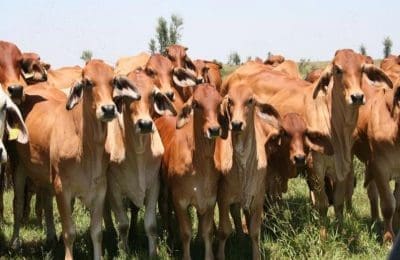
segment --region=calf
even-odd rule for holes
[[[216,171],[213,156],[215,148],[215,139],[223,133],[218,120],[222,98],[214,87],[209,84],[200,84],[195,89],[191,98],[187,101],[178,117],[161,117],[155,121],[165,147],[165,151],[162,162],[162,176],[171,195],[176,216],[178,220],[184,259],[190,259],[191,223],[187,207],[192,206],[196,208],[199,217],[200,225],[199,231],[205,243],[205,259],[213,259],[212,244],[211,238],[219,175]]]
[[[72,217],[72,207],[71,202],[73,198],[79,197],[90,210],[90,231],[93,244],[94,259],[101,259],[101,242],[102,238],[101,225],[103,205],[106,189],[106,168],[108,164],[108,158],[105,152],[105,144],[107,132],[107,122],[115,118],[117,114],[117,110],[113,100],[125,97],[136,99],[141,97],[126,78],[115,77],[112,68],[99,60],[90,60],[84,68],[81,81],[72,87],[68,99],[63,93],[56,89],[33,87],[27,90],[28,99],[23,108],[27,127],[30,129],[28,145],[17,145],[17,149],[20,160],[15,173],[15,192],[14,211],[15,219],[12,243],[18,243],[19,226],[22,214],[24,184],[27,176],[40,186],[49,190],[50,194],[54,191],[61,220],[62,231],[65,247],[65,259],[73,259],[72,247],[76,235]],[[48,230],[48,237],[55,236],[55,230]],[[52,202],[48,200],[46,206]]]
[[[219,184],[218,193],[219,223],[219,238],[218,259],[225,259],[225,244],[228,237],[232,230],[231,224],[229,218],[229,210],[232,205],[237,204],[244,209],[249,217],[249,231],[252,242],[253,259],[261,259],[259,244],[261,223],[266,183],[267,156],[265,151],[265,147],[271,139],[270,137],[278,133],[278,124],[279,114],[271,105],[259,103],[248,86],[246,81],[240,80],[230,86],[224,101],[225,113],[226,118],[230,120],[229,127],[232,131],[228,140],[219,140],[216,154],[217,168],[224,173]]]
[[[122,240],[122,245],[126,251],[128,248],[128,233],[129,223],[127,214],[124,206],[123,199],[127,198],[138,207],[146,207],[144,219],[145,229],[149,242],[149,253],[150,257],[156,256],[156,208],[159,192],[159,171],[164,148],[157,129],[150,115],[154,109],[159,113],[164,114],[167,109],[176,114],[173,106],[167,97],[160,92],[154,85],[151,78],[146,75],[144,71],[140,70],[128,73],[128,78],[132,84],[138,89],[141,94],[141,100],[135,102],[131,99],[121,100],[117,101],[117,105],[121,107],[122,113],[118,120],[114,120],[109,123],[107,143],[107,148],[111,155],[111,161],[107,171],[107,179],[108,185],[107,196],[118,223],[119,234]]]

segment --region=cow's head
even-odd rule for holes
[[[128,74],[127,78],[130,82],[132,87],[134,87],[141,95],[141,99],[124,98],[119,100],[125,104],[125,112],[129,114],[135,128],[135,132],[141,134],[145,134],[154,132],[156,128],[151,116],[155,112],[159,115],[163,115],[169,113],[176,115],[176,110],[171,102],[154,84],[152,79],[142,70],[136,70]],[[118,107],[122,106],[116,100]]]
[[[173,80],[176,85],[182,87],[194,86],[196,83],[196,68],[194,64],[188,56],[186,52],[189,48],[174,44],[167,47],[165,51],[166,56],[170,59],[174,67],[174,73]]]
[[[368,63],[367,58],[349,49],[337,50],[331,65],[326,68],[317,82],[314,94],[315,98],[320,90],[326,91],[327,87],[333,78],[333,87],[332,91],[339,94],[343,101],[349,105],[356,106],[361,105],[365,103],[365,97],[361,87],[363,74],[367,76],[369,80],[376,83],[371,85],[380,85],[384,84],[391,88],[392,88],[392,83],[385,73],[380,69],[373,65]]]
[[[274,67],[275,67],[284,62],[285,60],[285,58],[281,55],[272,55],[266,59],[264,63],[264,64],[273,66]]]
[[[306,160],[310,149],[329,155],[333,155],[333,148],[329,137],[321,132],[315,131],[308,129],[304,120],[298,113],[289,113],[281,118],[280,125],[280,131],[274,139],[276,144],[285,154],[284,156],[288,156],[293,165],[297,167],[302,167],[306,165]]]
[[[201,84],[196,87],[191,98],[183,105],[182,111],[178,114],[177,123],[177,129],[182,128],[191,118],[193,113],[194,120],[197,122],[202,122],[197,126],[193,126],[196,128],[200,128],[204,136],[210,139],[215,138],[222,135],[222,129],[220,124],[221,108],[222,97],[221,96],[216,89],[216,88],[209,84],[205,83],[206,84]]]
[[[6,129],[10,136],[11,132],[12,134],[12,130],[18,129],[17,137],[17,141],[24,144],[28,142],[28,132],[26,126],[24,122],[21,114],[18,108],[10,98],[7,94],[0,89],[0,163],[5,163],[7,160],[7,152],[3,142],[4,138],[4,133]]]
[[[224,98],[223,105],[230,122],[230,130],[237,132],[244,131],[249,124],[253,122],[254,109],[257,108],[257,112],[264,120],[273,125],[277,126],[277,118],[279,118],[279,113],[271,105],[263,103],[258,102],[255,97],[252,90],[245,81],[238,80],[234,85],[231,85],[227,94]]]
[[[82,80],[75,84],[71,89],[67,101],[66,108],[70,110],[79,103],[81,99],[85,99],[85,106],[92,110],[97,119],[106,122],[110,121],[117,116],[117,108],[113,100],[125,97],[136,99],[140,99],[140,94],[128,83],[130,82],[123,77],[114,77],[113,68],[102,61],[94,59],[88,62],[83,69],[82,74]]]
[[[11,98],[17,105],[21,103],[24,99],[24,88],[26,84],[22,75],[22,65],[28,62],[24,60],[21,52],[16,45],[8,42],[0,41],[0,82],[2,85],[3,89]]]
[[[23,61],[21,65],[22,68],[21,73],[27,84],[34,84],[40,82],[46,81],[47,79],[47,71],[50,67],[50,65],[46,63],[42,62],[39,55],[35,53],[24,53],[22,54],[23,58]]]

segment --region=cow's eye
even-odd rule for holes
[[[192,108],[193,108],[196,109],[194,108],[199,108],[199,105],[197,101],[195,100],[193,100],[192,103]]]
[[[254,101],[254,100],[255,99],[251,98],[247,100],[246,105],[252,105]]]
[[[228,105],[231,106],[234,104],[233,100],[230,98],[228,98]]]
[[[334,66],[334,73],[337,75],[342,75],[343,73],[343,71],[339,66],[335,65]]]

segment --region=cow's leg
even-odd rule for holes
[[[104,209],[103,216],[105,227],[105,231],[108,233],[116,233],[115,230],[112,218],[111,211],[109,192],[107,191],[104,203]]]
[[[252,241],[252,252],[253,256],[252,259],[255,260],[261,259],[260,246],[260,233],[262,216],[263,206],[263,201],[262,199],[261,203],[257,203],[254,207],[254,208],[250,210],[249,234]]]
[[[109,191],[108,196],[109,194],[109,201],[112,210],[116,219],[118,231],[121,242],[121,247],[125,252],[129,253],[128,236],[129,225],[129,221],[128,216],[123,203],[123,198],[118,186],[111,186],[113,181],[109,181],[109,188],[108,186]]]
[[[42,226],[43,215],[43,211],[45,211],[45,203],[47,203],[43,200],[46,200],[44,192],[42,189],[39,189],[39,190],[36,194],[35,211],[37,222],[40,227]]]
[[[11,240],[11,244],[12,248],[17,249],[20,245],[19,236],[19,232],[22,219],[23,215],[24,205],[24,195],[26,180],[26,176],[23,168],[20,164],[16,169],[14,175],[14,200],[13,204],[14,210],[14,220],[13,235]]]
[[[177,217],[179,226],[181,242],[182,243],[183,255],[183,259],[187,260],[191,259],[190,252],[190,244],[192,233],[191,226],[191,222],[190,218],[188,214],[188,205],[181,205],[178,200],[179,199],[173,198],[175,212]]]
[[[152,185],[151,189],[148,189],[146,193],[144,222],[145,231],[148,238],[149,250],[149,255],[151,258],[156,257],[157,253],[157,232],[156,213],[157,199],[158,201],[160,184],[159,179],[156,179]],[[135,217],[137,218],[137,214]]]
[[[91,209],[90,232],[93,245],[93,259],[102,259],[102,223],[104,207],[104,201],[106,192],[106,188],[105,177],[104,182],[97,186],[96,191],[97,191],[94,198],[92,202]]]
[[[396,181],[395,186],[394,193],[393,193],[395,200],[396,204],[395,208],[395,212],[393,218],[393,227],[396,232],[399,229],[400,225],[400,183]]]
[[[236,233],[241,236],[245,235],[244,234],[243,225],[242,226],[241,210],[240,205],[237,203],[230,205],[230,211],[234,224]]]
[[[219,223],[218,238],[219,242],[218,249],[218,259],[222,259],[221,260],[225,259],[225,248],[226,242],[228,238],[232,231],[232,226],[229,217],[230,204],[226,201],[222,199],[219,199],[218,203],[219,213]]]
[[[343,221],[343,216],[344,202],[346,193],[346,189],[347,179],[346,179],[342,181],[340,181],[336,180],[335,184],[334,195],[334,205],[335,215],[337,219],[339,224],[339,229],[342,225]]]
[[[214,257],[212,249],[212,233],[214,222],[214,218],[213,220],[214,214],[214,206],[209,208],[208,208],[204,214],[200,216],[199,221],[200,221],[201,231],[201,235],[204,242],[205,248],[205,259],[206,259],[210,260],[215,258]]]
[[[56,197],[57,205],[60,216],[62,228],[62,234],[64,242],[65,248],[65,259],[73,259],[73,244],[76,237],[76,233],[75,226],[73,222],[72,215],[71,199],[72,199],[71,193],[66,190],[65,189],[61,191],[56,189]],[[55,180],[55,185],[59,184],[61,188],[60,178],[57,176]]]
[[[356,178],[355,180],[354,172],[353,163],[351,163],[351,170],[346,180],[345,195],[345,201],[346,209],[348,212],[352,212],[353,210],[352,201],[352,197],[354,192],[355,184]]]
[[[384,222],[384,241],[391,242],[393,241],[394,235],[392,224],[394,211],[395,211],[395,199],[391,191],[389,184],[389,174],[385,174],[385,172],[374,168],[374,178],[379,194],[381,201],[381,210]]]
[[[4,202],[3,198],[6,181],[5,170],[5,164],[1,164],[0,169],[0,223],[4,222]]]
[[[128,241],[130,241],[132,243],[135,239],[135,235],[137,235],[137,221],[138,217],[139,209],[136,205],[131,202],[129,202],[129,207],[131,214],[129,227],[128,236]]]
[[[41,210],[44,206],[45,219],[46,223],[46,242],[48,246],[50,246],[55,245],[55,244],[57,240],[55,227],[54,220],[53,210],[52,195],[50,195],[50,190],[46,193],[45,191],[41,189],[37,194],[37,196],[41,197],[42,201],[40,206]]]
[[[22,223],[27,224],[29,220],[29,218],[31,211],[31,201],[34,194],[34,191],[29,189],[30,186],[32,188],[34,184],[28,179],[27,179],[24,190],[25,190],[24,193],[25,194],[24,199],[24,205],[23,212]],[[36,190],[36,186],[34,189]]]
[[[375,181],[373,180],[371,180],[368,185],[367,188],[367,192],[370,203],[371,217],[372,222],[376,222],[379,221],[379,199],[378,192]]]

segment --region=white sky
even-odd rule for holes
[[[312,60],[331,60],[336,49],[351,48],[358,50],[361,43],[366,46],[368,54],[376,58],[382,58],[382,41],[385,36],[390,36],[393,42],[393,53],[400,54],[400,37],[397,18],[400,10],[400,1],[344,0],[327,1],[323,0],[311,0],[295,1],[283,0],[267,1],[203,0],[199,1],[157,0],[142,1],[130,0],[101,1],[97,0],[71,0],[67,1],[43,0],[0,0],[0,10],[1,14],[0,39],[14,42],[24,51],[34,51],[39,53],[42,59],[57,67],[83,63],[79,58],[83,49],[92,49],[95,58],[101,58],[113,64],[118,57],[135,54],[148,50],[148,41],[154,36],[156,23],[159,16],[169,17],[173,12],[184,18],[183,37],[181,43],[189,48],[189,55],[193,58],[217,59],[226,62],[229,52],[238,51],[243,60],[248,56],[266,57],[268,51],[293,59],[308,58]]]

